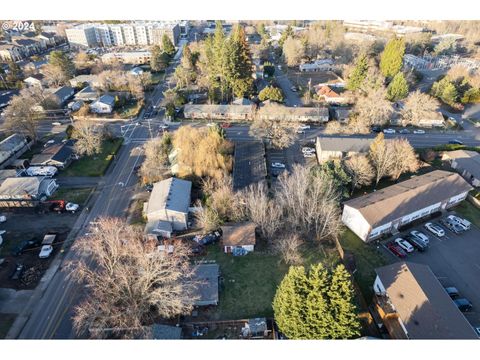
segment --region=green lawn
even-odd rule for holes
[[[454,210],[466,218],[478,227],[480,228],[480,209],[476,208],[473,204],[466,200],[454,208]]]
[[[272,303],[277,287],[288,270],[288,265],[284,264],[277,255],[255,252],[249,254],[245,256],[236,257],[223,253],[219,245],[209,247],[206,259],[215,260],[219,265],[223,283],[220,292],[219,304],[216,310],[216,319],[240,319],[266,316],[273,317]],[[339,258],[334,255],[328,256],[320,247],[312,247],[304,251],[305,264],[316,263],[327,259],[327,263]]]
[[[60,176],[103,176],[114,156],[118,151],[123,141],[122,137],[112,140],[104,140],[102,147],[102,153],[91,156],[86,156],[74,162],[68,167],[60,173]]]
[[[126,119],[137,116],[141,109],[143,105],[143,101],[141,101],[133,100],[124,106],[117,109],[115,109],[115,113],[122,119]]]
[[[12,314],[0,314],[0,339],[4,339],[13,323],[16,317],[16,315]]]
[[[72,188],[60,187],[54,194],[51,198],[51,200],[64,200],[70,202],[76,203],[80,205],[84,205],[88,197],[92,191],[92,188]]]
[[[352,253],[354,256],[357,270],[354,275],[360,289],[366,301],[369,302],[373,295],[372,287],[376,275],[374,269],[387,264],[387,261],[380,251],[376,250],[373,244],[369,245],[366,244],[351,231],[347,228],[340,238],[340,242],[344,251]]]

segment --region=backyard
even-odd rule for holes
[[[207,260],[214,260],[219,264],[221,275],[219,304],[214,314],[215,320],[232,319],[243,319],[255,317],[273,317],[272,303],[277,287],[290,267],[280,260],[278,255],[256,251],[245,256],[234,257],[230,254],[225,254],[219,246],[211,246],[206,257]],[[303,251],[305,266],[323,261],[328,265],[337,263],[339,259],[336,250],[311,245]]]
[[[122,137],[111,140],[104,140],[101,153],[90,156],[85,156],[78,160],[73,162],[69,167],[61,172],[59,176],[103,176],[114,156],[118,151],[123,141]]]
[[[143,101],[132,100],[128,102],[125,105],[115,109],[114,114],[122,119],[126,119],[136,117],[139,113],[143,105]]]

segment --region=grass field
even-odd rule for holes
[[[74,188],[60,187],[53,195],[50,200],[64,200],[70,202],[76,203],[80,205],[84,205],[86,201],[92,190],[92,188]]]
[[[110,163],[113,159],[113,155],[117,153],[123,141],[124,140],[120,138],[112,140],[104,140],[101,153],[91,156],[86,156],[74,162],[66,169],[61,172],[59,176],[103,176],[107,169]]]
[[[124,106],[115,110],[115,112],[120,118],[125,119],[126,119],[137,116],[141,109],[143,105],[143,101],[137,101],[135,100],[130,102]]]
[[[354,275],[360,289],[366,301],[369,302],[373,295],[372,287],[376,275],[374,269],[387,264],[387,261],[382,253],[381,253],[375,249],[374,245],[368,245],[366,244],[352,232],[348,229],[346,229],[340,238],[340,242],[344,251],[352,253],[354,256],[357,270]]]
[[[476,208],[473,204],[466,200],[454,208],[454,210],[466,218],[478,227],[480,228],[480,209]]]
[[[279,284],[288,270],[289,266],[282,262],[277,255],[258,252],[254,252],[244,256],[235,257],[224,253],[219,245],[209,247],[206,259],[215,260],[219,265],[223,284],[220,291],[219,305],[216,310],[216,318],[221,319],[240,319],[265,316],[269,317],[273,316],[272,301]],[[311,246],[303,252],[305,265],[324,261],[328,264],[338,262],[338,256],[335,250],[325,251],[317,246]]]

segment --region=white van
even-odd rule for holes
[[[52,166],[32,166],[26,169],[26,174],[29,176],[45,176],[52,177],[56,174],[58,170],[56,167]]]

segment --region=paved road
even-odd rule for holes
[[[295,106],[302,106],[302,102],[297,92],[294,92],[290,89],[293,85],[283,71],[276,66],[275,71],[275,78],[278,84],[281,87],[285,97],[285,104],[292,107]]]

